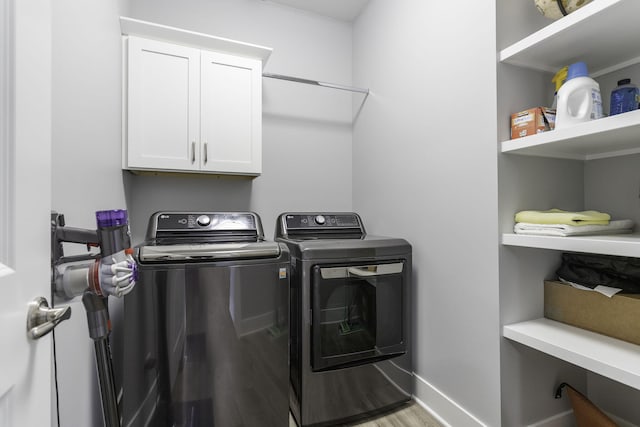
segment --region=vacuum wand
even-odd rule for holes
[[[94,342],[94,348],[103,412],[105,427],[120,427],[120,414],[117,402],[117,397],[111,355],[111,351],[108,338],[110,331],[110,323],[106,298],[99,297],[88,291],[82,297],[82,301],[86,311],[90,337]]]

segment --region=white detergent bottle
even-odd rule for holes
[[[567,128],[576,124],[603,117],[602,106],[602,100],[599,85],[596,81],[589,77],[586,64],[582,61],[569,65],[566,82],[558,89],[557,97],[558,95],[556,116],[555,129]]]

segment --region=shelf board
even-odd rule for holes
[[[636,389],[640,389],[640,346],[544,318],[503,326],[503,333],[504,337],[607,377]]]
[[[506,233],[502,235],[502,245],[556,250],[563,251],[603,254],[619,256],[635,257],[640,258],[640,233],[629,234],[567,237],[523,235],[512,233]]]
[[[583,61],[588,65],[590,76],[595,77],[640,62],[640,25],[636,24],[640,13],[640,0],[596,0],[504,49],[499,52],[499,61],[523,67],[546,71],[554,73],[562,67],[578,61]]]
[[[228,39],[168,26],[135,19],[126,17],[120,17],[121,34],[126,35],[135,35],[173,43],[185,45],[198,48],[208,49],[239,56],[257,59],[261,60],[264,66],[272,52],[272,48],[262,46]]]
[[[506,153],[544,157],[590,160],[601,158],[640,153],[640,110],[638,110],[578,124],[569,128],[559,129],[516,139],[501,141],[501,152]]]

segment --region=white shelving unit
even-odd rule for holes
[[[504,326],[503,333],[505,337],[553,356],[640,390],[640,346],[544,318],[533,320]]]
[[[582,123],[570,128],[561,129],[501,142],[501,152],[506,153],[544,157],[583,160],[588,160],[640,153],[640,110]]]
[[[564,237],[523,235],[507,233],[502,235],[502,243],[503,245],[576,252],[603,254],[630,257],[636,257],[640,258],[640,234],[626,234],[594,236],[586,236]]]
[[[640,25],[636,24],[640,11],[640,0],[595,0],[579,10],[510,45],[497,54],[500,62],[530,69],[554,73],[562,67],[576,61],[586,61],[593,77],[601,76],[631,65],[640,63]],[[640,347],[626,342],[543,318],[503,325],[504,337],[640,390]],[[640,110],[585,123],[569,128],[500,142],[500,151],[505,154],[585,161],[640,153]],[[508,246],[602,254],[640,258],[640,234],[568,237],[532,236],[507,233],[502,235],[502,244]]]
[[[640,15],[640,3],[636,0],[595,0],[578,10],[502,50],[498,56],[500,62],[554,73],[562,67],[579,60],[589,63],[591,77],[596,77],[626,66],[640,62],[640,28],[637,24],[637,20]]]

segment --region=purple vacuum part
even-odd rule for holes
[[[138,267],[136,263],[135,262],[133,263],[128,263],[129,268],[133,269],[132,270],[132,276],[131,281],[137,282],[138,280]]]
[[[126,210],[106,210],[102,211],[96,211],[97,228],[103,228],[125,225],[128,223],[128,216]]]

